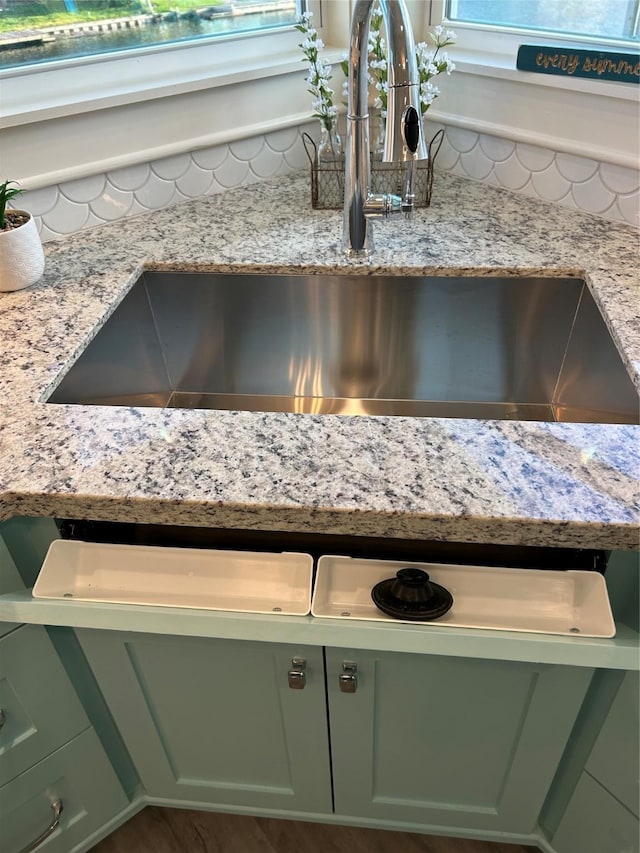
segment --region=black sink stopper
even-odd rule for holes
[[[430,581],[428,573],[418,568],[407,567],[399,570],[394,578],[385,579],[374,586],[371,592],[372,600],[379,609],[387,615],[400,619],[416,621],[429,621],[439,618],[449,611],[453,604],[453,596],[445,587]]]

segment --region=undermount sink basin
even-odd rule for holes
[[[639,423],[639,398],[588,288],[579,278],[435,277],[344,275],[279,275],[145,271],[50,395],[48,403],[197,408],[326,414],[389,415],[616,423]]]

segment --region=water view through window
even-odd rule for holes
[[[579,36],[595,37],[614,40],[639,40],[640,0],[447,0],[447,17],[453,22],[464,22],[509,28],[537,30]]]
[[[192,41],[218,35],[269,30],[294,23],[299,13],[300,0],[209,0],[125,0],[0,0],[0,68],[9,68],[60,59],[112,52],[127,49],[183,41]]]

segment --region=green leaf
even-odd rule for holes
[[[0,229],[4,228],[6,220],[6,207],[8,202],[14,197],[24,192],[25,191],[17,186],[14,188],[10,188],[8,184],[17,184],[17,181],[7,180],[0,184]]]

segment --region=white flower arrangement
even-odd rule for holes
[[[440,94],[440,89],[431,82],[433,78],[442,73],[450,74],[456,67],[443,49],[455,43],[457,36],[454,31],[437,25],[430,36],[435,48],[430,48],[424,41],[416,44],[416,58],[419,74],[421,115],[425,114],[433,102]],[[377,2],[373,9],[370,22],[368,45],[369,82],[376,92],[372,105],[379,110],[383,119],[387,116],[388,80],[387,47],[381,32],[383,15]],[[346,78],[348,75],[348,57],[344,57],[340,63]],[[348,83],[345,79],[343,86],[343,96],[347,95]]]
[[[312,105],[314,111],[313,115],[318,118],[326,129],[330,131],[335,122],[337,115],[337,109],[333,102],[334,91],[330,86],[332,67],[330,63],[320,57],[320,52],[324,47],[324,43],[318,36],[317,31],[311,24],[312,12],[304,12],[296,23],[296,29],[302,33],[305,38],[299,45],[304,55],[303,61],[309,62],[309,71],[305,81],[308,86],[308,90],[314,98]]]

